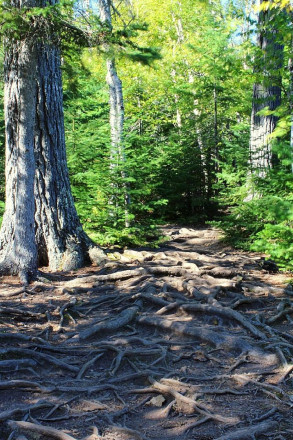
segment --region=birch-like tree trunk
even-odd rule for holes
[[[115,173],[118,166],[122,166],[121,175],[122,181],[126,179],[126,174],[123,168],[125,161],[125,151],[123,143],[124,117],[124,104],[122,83],[118,75],[115,62],[115,58],[112,56],[106,60],[107,70],[106,80],[109,87],[110,120],[111,138],[110,166],[112,174],[115,180]],[[110,30],[112,30],[111,1],[109,0],[99,0],[99,9],[101,22],[107,25]],[[122,186],[124,200],[125,222],[126,227],[130,226],[128,218],[128,206],[130,203],[130,199],[125,181]],[[117,208],[117,200],[113,197],[110,204],[114,205],[114,209]]]
[[[4,90],[5,123],[6,137],[6,166],[5,170],[6,180],[6,205],[0,235],[0,273],[19,274],[23,282],[27,283],[35,274],[37,267],[37,251],[35,239],[34,214],[34,177],[35,173],[34,142],[35,109],[36,95],[36,81],[35,83],[37,56],[35,42],[29,41],[6,42],[6,50],[4,68],[5,83]],[[28,1],[19,2],[11,2],[12,7],[18,8],[32,6]]]
[[[271,112],[275,110],[281,103],[281,77],[278,71],[282,67],[283,49],[282,45],[277,42],[277,32],[273,25],[272,15],[274,12],[270,8],[266,8],[259,12],[259,23],[260,29],[258,39],[258,44],[263,54],[259,64],[255,67],[255,72],[263,74],[263,80],[259,83],[254,83],[251,122],[250,155],[252,174],[260,177],[264,177],[273,164],[273,156],[270,136],[276,127],[277,121],[277,117],[271,114],[265,115],[260,115],[259,112],[267,108]],[[272,0],[263,0],[260,4],[269,3]]]
[[[291,55],[288,62],[289,78],[290,83],[289,84],[289,105],[291,116],[290,139],[290,143],[291,159],[291,171],[293,174],[293,59]],[[291,52],[293,49],[293,36],[291,36]],[[291,14],[291,23],[293,23],[293,14]]]

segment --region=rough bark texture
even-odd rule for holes
[[[106,62],[107,70],[106,80],[109,87],[110,122],[111,134],[111,139],[110,166],[114,176],[117,167],[122,165],[121,177],[125,180],[126,174],[123,169],[123,165],[125,162],[125,152],[123,142],[124,118],[124,104],[122,83],[118,75],[116,68],[115,60],[113,57],[109,57]],[[101,21],[107,25],[112,30],[112,24],[111,9],[109,0],[99,0],[99,8]],[[128,215],[128,209],[127,207],[130,203],[130,198],[128,193],[126,184],[124,182],[123,186],[125,210],[125,226],[129,228]],[[114,205],[118,203],[115,199],[110,202]]]
[[[6,168],[6,208],[0,236],[0,271],[4,273],[20,274],[25,282],[35,274],[38,264],[47,265],[53,270],[71,270],[82,266],[87,258],[99,264],[104,258],[104,254],[91,241],[84,232],[78,217],[71,192],[66,158],[63,107],[63,98],[59,50],[48,35],[46,44],[28,37],[23,41],[10,44],[6,54],[5,69]],[[22,4],[12,3],[12,7],[33,6],[46,7],[47,2],[40,0]],[[55,4],[56,0],[51,0],[50,4]]]
[[[37,100],[35,134],[35,148],[36,170],[35,190],[36,208],[36,237],[40,264],[47,264],[54,270],[58,269],[69,270],[82,266],[90,241],[82,229],[74,204],[71,192],[67,165],[65,145],[62,86],[60,64],[60,54],[58,49],[51,45],[43,45],[38,48],[37,83]]]
[[[27,40],[20,42],[10,42],[5,55],[5,96],[4,100],[5,112],[6,146],[6,204],[0,236],[0,271],[4,273],[19,274],[25,283],[36,272],[37,264],[37,253],[35,241],[34,220],[34,200],[33,195],[35,164],[33,146],[33,130],[35,118],[35,103],[36,97],[35,80],[36,63],[37,59],[35,45]],[[31,5],[26,1],[21,5],[16,2],[11,5],[18,8]]]
[[[277,33],[273,26],[272,14],[275,12],[269,9],[267,10],[262,10],[259,15],[259,22],[260,30],[258,40],[258,44],[263,54],[259,64],[255,69],[256,73],[263,73],[263,80],[259,83],[254,83],[251,123],[250,153],[252,170],[260,177],[264,177],[268,169],[272,167],[273,163],[273,157],[270,136],[276,127],[277,117],[273,115],[258,115],[260,111],[266,108],[270,111],[274,111],[281,103],[281,78],[278,72],[282,64],[283,50],[283,46],[277,42]],[[269,3],[271,0],[265,0],[260,3]]]

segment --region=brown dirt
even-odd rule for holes
[[[89,267],[74,273],[50,273],[43,270],[43,276],[23,291],[16,278],[1,278],[0,297],[0,438],[4,440],[62,439],[115,440],[147,439],[151,440],[216,439],[227,440],[254,439],[293,439],[292,403],[293,341],[293,292],[289,284],[290,274],[272,273],[261,267],[261,255],[237,251],[223,244],[217,231],[211,228],[193,229],[170,227],[164,229],[170,240],[161,249],[117,252],[110,254],[108,263],[102,268]],[[26,422],[22,425],[11,421]]]

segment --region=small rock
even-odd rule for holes
[[[153,397],[149,402],[148,400],[147,405],[149,405],[157,407],[162,407],[163,403],[167,400],[161,395],[157,395],[159,396]]]

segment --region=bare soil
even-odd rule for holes
[[[274,265],[262,265],[262,255],[237,251],[223,244],[218,231],[211,228],[193,229],[167,226],[163,231],[171,238],[162,248],[154,250],[128,250],[108,254],[109,260],[103,267],[91,267],[72,273],[50,273],[43,270],[43,277],[24,289],[15,278],[2,278],[0,289],[0,440],[58,439],[63,440],[172,440],[195,439],[200,440],[293,439],[292,387],[293,373],[293,291],[289,283],[290,274],[275,273]]]

